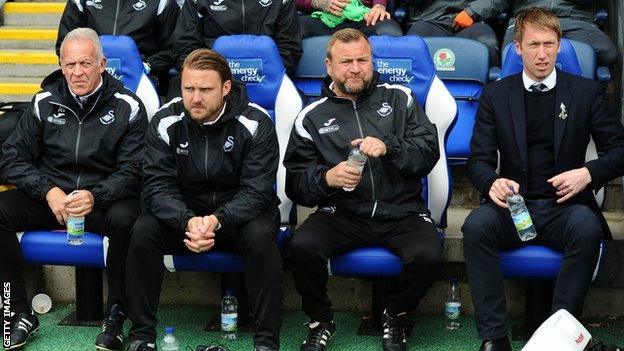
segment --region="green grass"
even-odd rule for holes
[[[239,333],[239,339],[232,341],[222,340],[218,332],[207,332],[202,329],[215,312],[215,308],[208,306],[187,306],[162,306],[158,312],[159,322],[158,327],[159,341],[162,337],[165,326],[174,326],[180,342],[181,350],[194,350],[197,345],[221,344],[233,351],[252,350],[252,335],[248,333]],[[408,339],[409,350],[430,351],[453,351],[478,350],[480,342],[477,336],[472,316],[461,317],[462,326],[459,330],[449,331],[444,328],[445,319],[441,316],[414,315],[410,317],[416,322],[412,335]],[[37,350],[47,351],[56,350],[94,350],[94,342],[100,328],[88,327],[75,327],[57,326],[58,321],[73,311],[71,305],[56,305],[50,313],[40,316],[41,327],[39,333],[30,340],[25,349],[26,351]],[[352,351],[381,350],[381,339],[377,336],[364,336],[356,335],[360,315],[356,313],[336,313],[337,332],[328,347],[328,351]],[[308,320],[302,312],[294,311],[285,311],[283,317],[284,321],[281,336],[281,350],[287,351],[296,350],[306,334],[306,328],[302,325]],[[608,328],[589,330],[594,337],[609,343],[624,344],[624,322],[620,321]],[[525,342],[513,341],[513,350],[520,350]],[[126,322],[126,332],[130,325]]]

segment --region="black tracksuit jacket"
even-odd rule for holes
[[[174,47],[174,52],[177,68],[181,67],[184,60],[194,49],[205,47],[211,48],[217,38],[224,35],[246,34],[255,35],[267,35],[275,41],[287,72],[293,72],[302,54],[301,37],[301,31],[296,8],[295,0],[237,0],[233,1],[217,0],[187,0],[184,5],[174,33],[175,40]]]
[[[7,182],[14,185],[35,199],[44,199],[50,189],[58,185],[66,194],[76,189],[87,189],[93,194],[96,209],[105,209],[117,200],[139,196],[139,183],[140,161],[142,156],[147,119],[145,109],[140,99],[107,73],[102,74],[103,84],[81,107],[69,91],[66,81],[59,70],[46,78],[42,84],[44,90],[35,95],[29,108],[22,117],[15,130],[3,146],[3,156],[0,162],[0,173]]]
[[[279,158],[279,149],[274,125],[267,113],[260,107],[248,101],[244,87],[239,84],[233,84],[224,112],[213,125],[199,124],[193,120],[184,108],[181,98],[176,98],[159,110],[151,120],[147,135],[144,163],[144,193],[147,205],[153,214],[174,229],[184,231],[188,220],[194,216],[215,214],[223,229],[248,222],[272,205],[276,207],[279,202],[274,189]]]
[[[295,203],[309,207],[316,206],[342,211],[361,217],[399,219],[413,213],[430,213],[423,204],[421,179],[429,173],[439,158],[437,131],[413,97],[409,89],[399,85],[379,84],[379,77],[376,72],[370,87],[354,101],[337,97],[329,87],[330,79],[326,78],[321,98],[305,107],[297,118],[291,134],[284,161],[287,170],[286,181],[286,193]],[[363,172],[362,179],[354,191],[348,192],[341,189],[331,188],[326,184],[325,175],[328,170],[347,158],[351,148],[350,141],[367,136],[377,137],[386,144],[387,154],[379,158],[369,158]]]

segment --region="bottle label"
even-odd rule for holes
[[[461,310],[461,302],[446,302],[444,312],[445,312],[445,316],[450,319],[456,319],[459,317]]]
[[[85,230],[84,223],[84,218],[80,219],[72,218],[68,218],[66,225],[67,227],[67,234],[77,236],[84,235]]]
[[[222,313],[221,316],[221,330],[225,332],[236,332],[237,328],[237,313]]]
[[[515,226],[518,232],[519,231],[520,232],[527,229],[533,225],[532,220],[528,211],[524,211],[512,216],[512,218]]]

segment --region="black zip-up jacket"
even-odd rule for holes
[[[214,42],[219,36],[241,34],[266,35],[274,39],[287,72],[293,72],[302,54],[302,46],[301,31],[296,8],[295,0],[187,0],[184,5],[174,33],[174,53],[177,67],[180,68],[184,60],[193,50],[204,47],[211,48]]]
[[[184,107],[181,98],[176,98],[161,108],[151,120],[147,135],[144,163],[144,192],[146,203],[153,214],[174,229],[184,231],[188,220],[195,216],[215,215],[223,228],[234,226],[248,222],[271,206],[277,207],[279,201],[273,188],[279,161],[279,149],[274,125],[267,113],[260,107],[248,101],[244,87],[239,84],[233,84],[224,112],[213,125],[199,124],[191,119]]]
[[[379,77],[376,72],[370,87],[354,101],[335,96],[329,85],[330,79],[326,78],[321,98],[310,104],[301,111],[295,122],[284,159],[286,170],[286,194],[297,204],[347,212],[356,216],[398,219],[413,213],[430,213],[423,203],[421,178],[429,173],[439,158],[439,153],[436,127],[428,119],[411,94],[411,90],[403,86],[379,83]],[[364,168],[361,181],[352,192],[329,187],[325,180],[325,174],[329,169],[346,160],[350,151],[352,140],[372,135],[386,143],[387,154],[379,158],[369,158]]]
[[[172,36],[180,10],[175,0],[160,0],[156,1],[136,0],[68,0],[66,7],[60,21],[56,45],[56,52],[58,56],[62,39],[72,30],[81,27],[93,28],[100,35],[128,35],[134,40],[144,61],[148,63],[155,74],[167,73],[174,63],[173,58],[173,45]]]
[[[106,72],[102,74],[102,86],[89,97],[82,108],[71,94],[65,79],[59,70],[47,77],[42,84],[44,90],[35,95],[29,108],[22,117],[15,130],[3,146],[3,156],[0,162],[0,172],[7,182],[16,186],[35,199],[44,199],[50,189],[57,186],[67,193],[77,189],[87,189],[93,194],[95,208],[105,209],[118,200],[138,196],[140,163],[143,149],[147,119],[145,109],[139,98]]]

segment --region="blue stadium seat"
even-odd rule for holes
[[[437,127],[440,146],[445,145],[445,140],[456,115],[455,101],[436,74],[425,43],[418,37],[371,36],[370,39],[373,51],[374,68],[380,72],[384,81],[391,83],[403,83],[412,90],[415,97],[429,118]],[[387,249],[380,246],[362,247],[330,259],[328,265],[329,275],[352,276],[364,276],[373,277],[373,311],[372,318],[366,318],[357,333],[376,333],[379,326],[384,297],[380,292],[380,287],[386,283],[384,277],[397,276],[402,268],[402,261]],[[444,240],[444,229],[446,225],[445,215],[450,199],[451,187],[444,147],[440,147],[441,158],[424,181],[423,196],[439,229],[440,240]]]
[[[489,81],[489,59],[487,47],[483,44],[474,40],[455,37],[423,37],[427,45],[439,76],[457,103],[458,113],[457,121],[452,128],[446,144],[449,163],[454,164],[465,164],[470,151],[470,143],[480,96],[484,86]]]
[[[104,55],[107,59],[107,70],[109,74],[123,82],[125,87],[135,93],[142,101],[146,109],[148,120],[153,116],[160,106],[160,99],[154,86],[147,76],[137,47],[133,39],[128,36],[118,36],[102,35],[100,38],[104,53]]]
[[[325,64],[326,52],[326,48],[331,36],[327,35],[325,36],[316,36],[303,39],[302,44],[303,54],[295,70],[294,82],[297,87],[305,96],[309,100],[320,96],[322,83],[327,73]]]
[[[553,286],[539,281],[555,280],[563,259],[563,253],[544,246],[534,245],[529,245],[517,249],[499,252],[501,270],[505,278],[518,278],[530,280],[526,303],[527,331],[529,336],[542,322],[549,314],[552,301]],[[560,69],[566,72],[592,79],[597,79],[594,74],[596,61],[594,50],[586,44],[563,38],[561,45],[561,51],[558,55],[556,65]],[[502,75],[504,77],[521,72],[523,66],[521,57],[510,44],[505,49],[503,55]],[[597,158],[595,143],[590,139],[585,157],[588,161]],[[603,241],[600,247],[600,252],[592,280],[596,277],[607,244]],[[600,207],[604,200],[604,187],[594,194]],[[583,52],[583,55],[577,55],[577,52]],[[588,46],[591,51],[585,51]],[[577,51],[577,47],[581,49]]]
[[[280,159],[276,187],[281,203],[280,208],[282,223],[277,241],[281,251],[285,251],[291,235],[289,226],[292,203],[286,196],[284,188],[285,172],[282,162],[291,127],[302,106],[302,101],[294,85],[287,76],[276,46],[271,38],[264,36],[259,37],[248,35],[224,37],[217,40],[213,48],[227,57],[236,79],[245,81],[250,100],[267,112],[275,123],[280,147]],[[77,305],[78,322],[100,320],[102,315],[101,286],[101,268],[105,267],[108,239],[98,234],[86,233],[84,245],[72,246],[68,244],[64,231],[32,231],[18,236],[26,262],[40,264],[76,266],[77,275],[87,269],[90,277],[82,282],[77,279],[76,294],[78,300],[85,300],[83,291],[89,290],[89,298],[95,295],[93,300],[87,299],[81,306]],[[244,266],[242,256],[232,253],[213,250],[204,254],[168,255],[164,257],[164,267],[170,271],[204,271],[224,273],[242,273]],[[99,280],[99,287],[93,287]],[[92,311],[87,314],[81,310]]]
[[[597,67],[597,59],[595,50],[589,45],[585,43],[564,38],[561,41],[561,51],[557,58],[556,66],[561,70],[582,76],[587,78],[596,80],[602,83],[607,83],[611,81],[611,76],[607,67]],[[502,60],[502,69],[501,76],[505,77],[522,71],[522,61],[521,56],[516,53],[513,42],[503,49]]]

